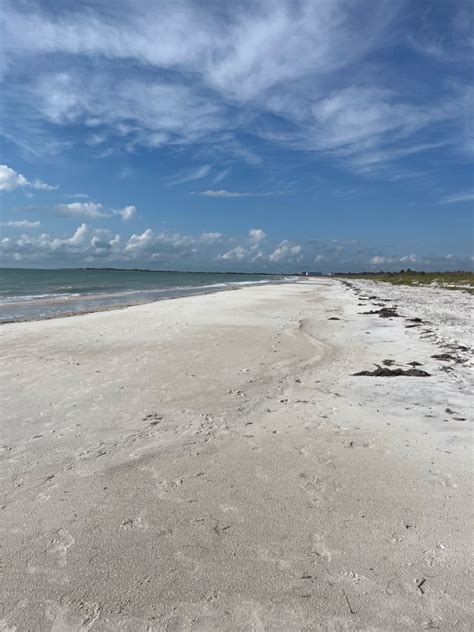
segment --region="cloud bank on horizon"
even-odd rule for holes
[[[239,3],[127,0],[68,3],[64,0],[7,0],[3,3],[0,75],[3,86],[2,115],[0,258],[1,265],[127,264],[200,269],[330,269],[420,267],[465,268],[472,265],[472,214],[473,98],[472,73],[474,9],[470,1],[408,3],[403,0],[260,0]]]

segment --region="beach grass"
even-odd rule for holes
[[[474,273],[469,271],[443,272],[422,272],[410,270],[402,270],[398,272],[375,272],[347,273],[334,275],[340,278],[364,279],[391,283],[394,285],[409,285],[421,286],[425,285],[438,286],[448,289],[460,289],[474,294]]]

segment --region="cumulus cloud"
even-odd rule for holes
[[[73,203],[61,204],[57,205],[56,210],[58,216],[67,217],[81,217],[89,219],[97,219],[110,217],[110,214],[103,212],[103,205],[99,203],[89,202],[75,202]]]
[[[216,260],[223,262],[246,262],[252,264],[258,262],[263,263],[267,258],[259,247],[266,238],[266,234],[261,228],[254,228],[249,230],[248,235],[243,244],[236,246],[225,252],[217,255]]]
[[[242,246],[237,246],[224,253],[217,256],[217,259],[221,261],[236,262],[240,262],[250,260],[249,257],[250,252],[249,249]]]
[[[129,205],[118,211],[117,212],[122,218],[124,221],[128,221],[133,219],[135,218],[137,214],[137,210],[136,206],[132,205]]]
[[[46,190],[48,191],[57,189],[59,186],[53,186],[41,181],[38,178],[31,182],[27,180],[27,178],[13,169],[4,164],[0,166],[0,191],[12,191],[18,188],[27,187],[38,190]]]
[[[200,235],[200,239],[205,242],[214,242],[220,240],[224,237],[223,233],[219,232],[205,232]]]
[[[402,256],[388,255],[376,255],[370,258],[369,263],[373,266],[385,264],[390,266],[409,263],[420,263],[423,261],[420,257],[415,254],[411,254]]]
[[[0,222],[0,226],[4,226],[8,227],[19,228],[32,229],[40,227],[40,221],[20,220],[11,220],[6,222]]]
[[[415,254],[408,254],[410,255],[402,256],[399,260],[400,262],[405,263],[405,262],[414,263],[418,262],[420,260],[418,256]]]
[[[28,185],[28,181],[23,175],[16,172],[12,169],[6,165],[0,165],[0,190],[9,191],[13,190],[19,187],[23,187]]]
[[[273,252],[269,255],[269,261],[274,262],[280,262],[285,261],[290,262],[300,261],[302,249],[301,245],[292,243],[287,240],[283,240]]]
[[[384,265],[384,269],[399,269],[408,265],[434,269],[449,269],[472,268],[472,263],[468,257],[450,256],[446,253],[431,257],[417,255],[383,254],[372,252],[370,248],[351,242],[342,242],[311,240],[300,243],[284,240],[274,243],[265,235],[263,229],[251,229],[247,234],[240,237],[227,235],[219,232],[207,232],[195,234],[183,234],[175,232],[157,232],[150,228],[127,235],[116,233],[107,228],[96,228],[90,223],[82,222],[70,233],[55,235],[44,232],[29,234],[25,230],[39,227],[39,222],[18,221],[4,222],[5,232],[12,231],[0,239],[0,264],[8,265],[15,261],[30,265],[98,265],[139,266],[153,264],[174,269],[230,269],[278,271],[289,271],[297,269],[312,269],[315,262],[321,263],[317,268],[326,271],[363,270],[369,265]]]
[[[385,263],[386,259],[386,258],[382,256],[376,255],[370,259],[370,264],[373,265],[377,265]]]
[[[254,229],[256,228],[249,230],[249,235],[250,241],[254,243],[258,243],[266,239],[266,233],[261,229]]]
[[[90,220],[109,218],[116,216],[120,216],[125,221],[129,221],[135,218],[138,212],[136,206],[132,205],[127,206],[121,209],[105,209],[101,203],[89,202],[75,202],[71,203],[60,204],[56,206],[56,214],[61,217],[69,217],[82,218]]]

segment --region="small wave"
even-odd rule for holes
[[[45,294],[25,295],[12,296],[8,297],[2,297],[1,302],[5,304],[29,302],[34,301],[47,299],[52,300],[58,299],[67,300],[73,297],[78,297],[82,295],[77,293],[68,294],[50,293]]]

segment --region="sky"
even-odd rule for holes
[[[0,101],[0,265],[16,267],[113,267],[182,270],[288,272],[306,270],[323,272],[414,269],[437,270],[469,269],[473,267],[474,156],[473,102],[474,4],[472,0],[171,0],[1,0]]]

